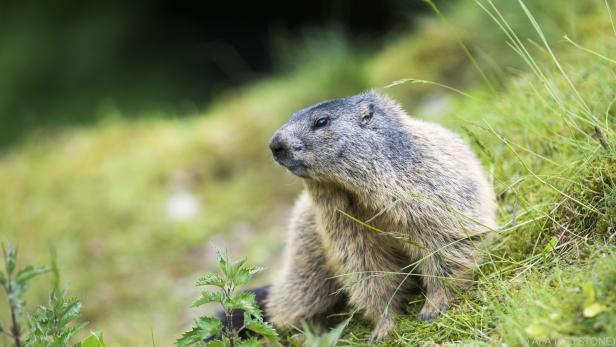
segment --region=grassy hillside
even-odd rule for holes
[[[614,268],[616,257],[616,151],[613,128],[616,117],[614,76],[616,67],[616,40],[605,7],[597,12],[588,13],[595,28],[576,38],[587,50],[575,46],[566,38],[549,44],[543,44],[539,26],[533,41],[519,39],[511,32],[512,45],[528,63],[526,69],[494,92],[484,88],[471,89],[466,97],[457,99],[448,112],[440,114],[436,120],[467,135],[492,175],[499,203],[500,229],[485,251],[486,262],[478,270],[478,280],[472,291],[462,293],[460,301],[444,316],[430,325],[411,318],[402,318],[396,337],[386,345],[420,345],[426,342],[449,343],[456,341],[473,344],[498,345],[530,345],[607,344],[616,334],[616,298],[610,289],[616,279]],[[421,298],[412,298],[410,313],[415,314],[421,306]],[[507,31],[507,21],[500,18],[497,9],[487,8]]]
[[[404,317],[388,346],[463,341],[481,344],[529,345],[532,338],[567,344],[576,336],[614,336],[616,298],[610,289],[616,282],[616,235],[616,143],[613,129],[616,116],[616,34],[605,3],[598,1],[533,2],[529,7],[546,37],[547,47],[518,2],[497,1],[498,13],[487,3],[464,1],[442,10],[447,21],[427,17],[413,32],[395,35],[389,44],[378,52],[358,53],[337,39],[306,47],[306,58],[299,61],[296,70],[233,92],[215,103],[203,114],[176,121],[167,119],[127,120],[109,108],[106,120],[95,126],[67,128],[60,132],[35,134],[0,157],[0,231],[20,246],[23,262],[46,263],[49,246],[56,247],[65,285],[83,298],[85,317],[94,329],[103,331],[112,345],[134,346],[149,343],[152,333],[159,345],[169,345],[198,312],[187,308],[196,294],[192,284],[199,274],[213,267],[213,244],[228,249],[233,259],[245,255],[254,264],[266,264],[269,269],[257,281],[266,282],[276,273],[289,206],[301,187],[301,182],[273,164],[266,145],[270,135],[294,111],[319,100],[352,94],[370,88],[381,88],[399,79],[428,80],[442,85],[409,81],[386,89],[415,116],[442,123],[469,139],[493,180],[498,197],[500,228],[489,247],[476,284],[446,314],[430,325],[413,319],[422,298],[411,298],[410,317]],[[370,328],[355,320],[344,336],[343,344],[364,344]],[[46,283],[40,279],[41,289],[29,298],[32,303],[43,301]],[[512,28],[517,36],[511,38],[499,27]],[[178,200],[191,206],[177,214]],[[584,49],[561,38],[565,34]],[[607,2],[615,12],[616,4]]]

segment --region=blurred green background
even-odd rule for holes
[[[69,0],[24,2],[7,0],[0,3],[0,64],[2,71],[0,104],[3,126],[0,133],[0,144],[5,145],[19,140],[32,129],[94,122],[107,116],[109,109],[118,108],[124,117],[146,117],[152,113],[166,117],[174,117],[198,113],[225,91],[297,65],[295,55],[305,41],[335,33],[348,38],[352,45],[366,44],[376,49],[390,30],[407,27],[417,13],[427,9],[423,4],[394,0],[388,0],[375,7],[343,0],[299,4],[244,4],[238,8],[235,4],[177,3],[170,1],[85,1],[77,3]]]
[[[221,10],[206,2],[199,4],[49,1],[31,2],[0,2],[0,236],[19,245],[22,263],[48,263],[50,248],[56,249],[64,286],[83,299],[85,319],[91,322],[90,329],[103,331],[110,345],[141,346],[153,334],[159,346],[169,345],[199,312],[188,307],[198,291],[192,285],[201,273],[213,269],[214,247],[226,249],[232,258],[247,256],[250,263],[270,268],[254,284],[269,282],[279,267],[286,219],[301,182],[273,164],[266,144],[270,136],[293,112],[315,102],[382,87],[402,78],[429,80],[468,91],[488,87],[460,46],[461,41],[470,49],[495,90],[501,90],[524,71],[523,62],[505,43],[506,37],[474,1],[436,1],[450,26],[442,22],[426,2],[389,1],[359,5],[347,0],[300,5],[231,4]],[[579,41],[596,35],[599,1],[527,1],[550,41],[557,43],[564,32]],[[462,134],[465,124],[452,116],[461,98],[457,93],[433,85],[408,83],[386,90],[400,101],[412,115],[444,123]],[[521,37],[530,37],[535,32],[516,1],[495,2]],[[40,286],[29,295],[30,304],[43,302],[50,284],[39,278]]]

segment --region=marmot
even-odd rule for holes
[[[269,145],[276,162],[304,180],[305,190],[296,202],[290,225],[282,274],[270,288],[264,304],[267,317],[277,327],[297,326],[304,320],[317,323],[343,300],[362,312],[374,325],[371,341],[383,340],[394,326],[395,316],[404,313],[409,291],[419,286],[425,294],[425,302],[419,314],[420,319],[431,321],[446,309],[455,292],[472,281],[472,268],[479,259],[477,240],[496,227],[494,194],[479,161],[465,142],[454,133],[438,125],[414,119],[408,116],[396,102],[381,93],[371,91],[359,95],[322,102],[297,112],[272,137]]]

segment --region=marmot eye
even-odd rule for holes
[[[330,119],[328,118],[330,117],[321,117],[315,121],[314,126],[315,129],[321,128],[329,124]]]

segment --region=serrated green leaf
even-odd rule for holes
[[[29,280],[34,277],[38,275],[46,273],[50,271],[50,269],[44,268],[36,268],[32,266],[27,266],[27,267],[18,272],[15,278],[15,282],[22,283]]]
[[[208,303],[215,302],[222,302],[224,297],[222,292],[218,291],[216,292],[202,292],[201,296],[196,300],[192,303],[191,307],[197,307]]]
[[[250,274],[253,275],[257,273],[261,272],[265,270],[265,268],[260,266],[256,266],[248,269]]]
[[[241,293],[229,299],[223,301],[223,306],[227,309],[231,310],[236,309],[240,309],[253,316],[261,317],[261,311],[258,307],[255,300],[255,296],[253,293],[245,292],[246,293]]]
[[[221,322],[217,318],[210,317],[204,316],[206,317],[201,317],[196,320],[197,327],[201,329],[204,335],[203,339],[214,335],[220,332],[223,326]]]
[[[194,327],[189,331],[184,333],[180,339],[176,340],[175,344],[179,347],[186,347],[191,346],[202,340],[199,328],[198,327]]]
[[[246,269],[240,268],[234,275],[232,279],[231,279],[234,284],[238,286],[248,283],[252,277],[248,269]]]
[[[244,316],[244,324],[245,328],[264,337],[274,346],[281,346],[278,335],[276,331],[271,324],[258,320],[254,319],[245,313]]]
[[[240,259],[235,261],[231,261],[228,265],[228,270],[227,275],[232,279],[234,278],[237,273],[242,267],[245,263],[246,262],[246,258],[242,258]]]
[[[260,347],[261,345],[258,339],[253,337],[249,339],[240,341],[236,345],[239,347]]]
[[[225,255],[224,257],[220,251],[217,251],[217,260],[219,268],[223,274],[228,275],[228,261]]]
[[[8,282],[3,272],[0,272],[0,285],[6,290],[8,286]]]
[[[225,279],[215,274],[209,273],[204,276],[198,279],[196,285],[199,286],[203,286],[210,285],[219,287],[223,287],[225,284]]]
[[[103,336],[101,332],[92,332],[90,336],[85,339],[81,344],[81,347],[106,347],[106,345],[103,339]]]
[[[63,292],[58,293],[54,291],[50,294],[49,301],[49,307],[39,307],[34,314],[28,317],[28,322],[30,329],[30,333],[26,341],[25,346],[32,347],[36,346],[53,347],[64,347],[69,346],[71,341],[88,323],[68,325],[79,316],[81,309],[81,304],[77,298],[70,298],[66,299]],[[74,345],[77,346],[82,346],[81,342]]]
[[[256,320],[252,320],[246,324],[245,323],[245,327],[250,330],[256,333],[265,337],[278,337],[278,335],[274,328],[268,323],[261,321]]]
[[[233,273],[232,282],[237,285],[242,285],[250,281],[250,280],[253,276],[255,274],[264,270],[264,268],[262,267],[254,267],[246,268],[240,267]],[[242,265],[245,261],[245,259],[242,259]]]
[[[190,346],[205,339],[220,333],[223,327],[222,323],[217,319],[210,317],[199,317],[195,322],[196,326],[195,326],[189,331],[183,334],[181,338],[176,341],[176,345],[180,347],[186,346]]]
[[[81,312],[82,304],[78,301],[73,301],[68,303],[65,307],[64,306],[60,315],[61,324],[66,324],[75,319],[79,316]]]

